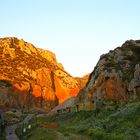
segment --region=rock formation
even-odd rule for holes
[[[123,45],[108,53],[101,56],[94,70],[90,75],[89,79],[86,85],[83,89],[81,89],[77,97],[77,104],[79,103],[80,104],[81,103],[88,106],[89,109],[91,105],[95,103],[95,101],[99,99],[105,101],[110,101],[121,100],[128,101],[134,94],[134,92],[129,92],[131,91],[136,87],[140,86],[140,68],[138,64],[140,64],[140,40],[128,40],[130,41],[126,41]],[[139,88],[137,88],[137,95],[139,92]]]
[[[135,67],[135,69],[134,76],[129,85],[129,89],[128,87],[129,92],[133,92],[135,96],[136,99],[138,97],[140,101],[140,64],[137,64]]]
[[[35,47],[31,44],[24,41],[25,40],[20,40],[14,37],[10,37],[12,38],[1,38],[0,41],[0,81],[1,91],[0,96],[3,98],[0,98],[0,103],[4,101],[6,105],[15,105],[14,98],[12,102],[11,100],[11,95],[17,94],[13,97],[15,97],[20,95],[28,96],[28,100],[34,99],[33,100],[33,105],[36,106],[48,109],[52,108],[58,104],[61,103],[68,98],[74,96],[76,96],[79,91],[84,85],[87,79],[88,78],[74,78],[64,70],[63,65],[57,62],[55,54],[47,50],[43,50]],[[25,107],[26,105],[27,100],[27,96],[25,99],[26,101],[23,103]],[[7,87],[4,85],[8,83],[11,86]],[[18,100],[22,102],[22,99]],[[20,98],[24,98],[21,96]]]

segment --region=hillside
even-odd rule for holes
[[[132,100],[137,100],[140,96],[140,44],[140,40],[130,40],[125,42],[122,46],[110,51],[109,53],[101,55],[101,56],[97,64],[94,69],[94,70],[90,75],[89,79],[86,85],[79,93],[77,97],[77,104],[81,105],[82,104],[87,108],[94,108],[95,104],[99,101],[104,102],[106,105],[109,101],[113,101],[115,105],[118,101],[123,101],[128,102]]]
[[[0,41],[0,82],[1,89],[0,98],[0,106],[7,107],[15,106],[22,107],[30,106],[35,106],[43,108],[48,109],[52,108],[65,100],[70,97],[76,96],[80,89],[83,87],[87,80],[87,78],[73,78],[70,74],[66,72],[61,64],[57,62],[55,54],[50,51],[37,48],[33,45],[24,41],[25,40],[20,40],[14,37],[9,38],[1,38]],[[8,84],[9,86],[4,86]]]

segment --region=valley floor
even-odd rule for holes
[[[38,134],[40,133],[36,132],[37,131],[39,130],[37,130],[32,133],[31,134],[32,136],[27,139],[30,140],[47,140],[45,139],[50,140],[91,140],[91,138],[87,136],[85,136],[78,134],[69,133],[65,134],[58,131],[56,130],[51,129],[47,130],[45,133],[45,130],[43,134],[41,131],[39,136]]]
[[[29,131],[23,136],[20,135],[20,127],[18,127],[17,132],[21,140],[25,139],[28,140],[140,140],[140,102],[135,102],[137,103],[131,103],[127,104],[122,107],[121,107],[116,110],[100,110],[102,111],[98,114],[94,114],[96,113],[93,111],[83,111],[64,114],[62,114],[51,116],[38,117],[34,117],[31,122],[33,128]]]

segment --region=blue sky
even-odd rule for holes
[[[58,61],[62,63],[67,71],[74,76],[81,76],[91,72],[96,64],[100,56],[101,55],[121,45],[125,41],[129,39],[140,39],[140,0],[1,0],[0,5],[0,37],[4,37],[13,36],[17,37],[33,44],[37,47],[50,50],[56,54]]]

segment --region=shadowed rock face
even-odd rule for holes
[[[91,102],[96,98],[100,98],[104,100],[128,100],[134,93],[135,92],[130,92],[129,87],[135,87],[135,85],[131,84],[131,86],[129,86],[130,83],[133,78],[138,81],[138,79],[140,76],[140,72],[139,68],[135,69],[135,65],[140,64],[140,40],[130,40],[125,42],[122,46],[115,49],[106,54],[103,54],[97,64],[93,71],[90,75],[89,79],[86,85],[79,93],[77,97],[77,102],[82,103],[86,103]]]
[[[84,85],[87,80],[88,77],[81,79],[83,78],[75,78],[66,72],[61,64],[57,62],[55,54],[47,50],[43,50],[35,47],[31,44],[19,39],[15,38],[1,38],[0,41],[0,66],[1,64],[0,71],[0,80],[5,80],[9,82],[12,86],[13,87],[19,91],[23,92],[24,91],[26,95],[29,91],[37,100],[38,98],[36,105],[43,108],[51,108],[62,102],[68,98],[74,96],[76,96],[79,91]],[[3,94],[9,92],[10,89],[5,88]]]

